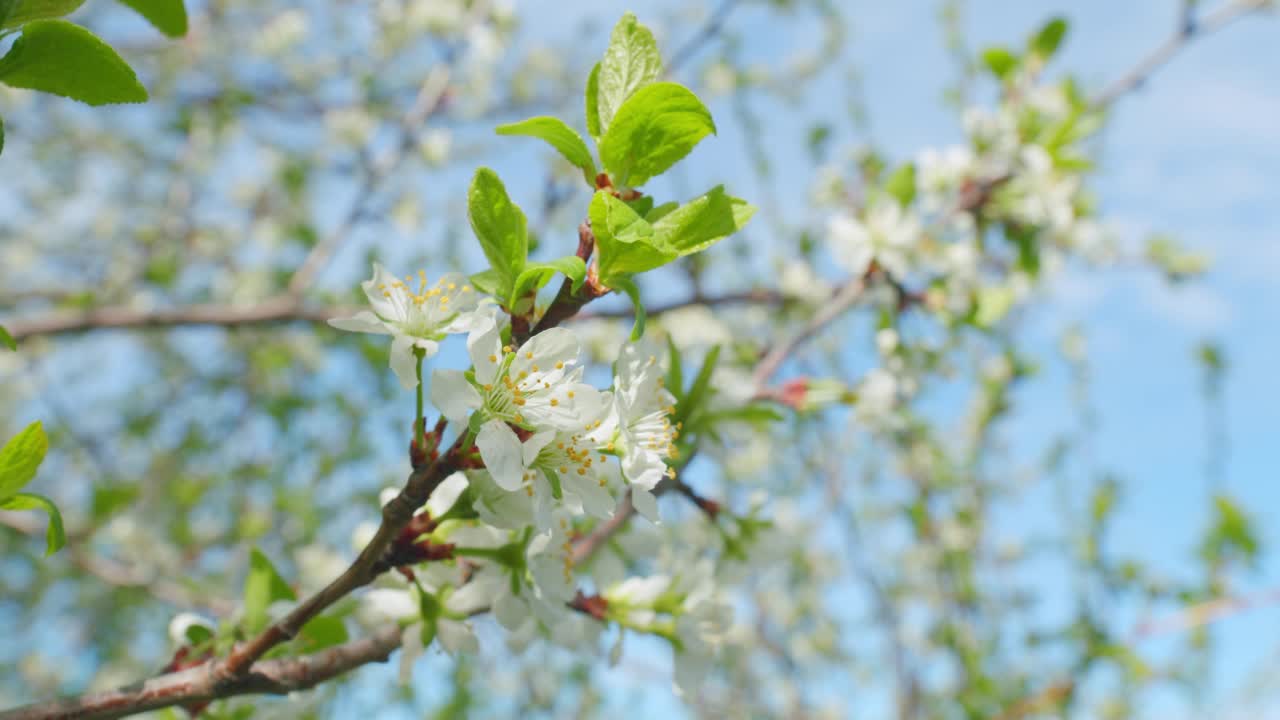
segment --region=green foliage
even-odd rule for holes
[[[335,615],[320,615],[307,622],[301,629],[298,640],[299,652],[311,653],[346,642],[349,636],[343,619]]]
[[[1251,519],[1230,499],[1222,494],[1214,498],[1214,518],[1201,547],[1201,555],[1208,563],[1216,565],[1235,558],[1251,566],[1255,564],[1260,550],[1260,543]]]
[[[33,478],[47,451],[48,442],[41,423],[37,421],[27,426],[22,432],[10,439],[0,451],[0,498],[10,497],[27,485]]]
[[[0,59],[0,81],[10,86],[42,91],[78,100],[91,105],[143,102],[148,96],[133,71],[113,49],[84,28],[62,20],[38,20],[24,25],[22,34],[4,57]]]
[[[83,4],[84,0],[9,0],[5,2],[0,2],[0,30],[18,28],[32,21],[62,17],[69,14],[77,9]]]
[[[1055,17],[1042,26],[1031,39],[1028,45],[1028,51],[1043,60],[1048,60],[1057,52],[1068,31],[1068,23],[1064,18]]]
[[[1005,80],[1011,76],[1020,64],[1018,57],[1005,47],[993,46],[982,51],[981,59],[985,67],[998,79]]]
[[[12,351],[17,351],[17,344],[15,340],[4,326],[0,326],[0,344]],[[3,122],[0,120],[0,151],[3,147]]]
[[[498,175],[488,168],[480,168],[475,174],[468,193],[468,214],[472,228],[495,275],[485,278],[486,287],[476,286],[501,298],[510,298],[526,261],[528,250],[527,220],[520,208],[512,201]]]
[[[588,104],[591,104],[590,96],[595,93],[599,131],[592,134],[607,133],[624,104],[638,91],[656,80],[662,74],[662,63],[655,39],[649,29],[638,22],[634,14],[626,13],[613,30],[609,45],[599,67],[598,78],[594,72],[598,93],[588,92]],[[588,108],[589,126],[591,112]]]
[[[546,285],[557,272],[562,273],[572,281],[571,290],[576,293],[586,279],[586,266],[582,259],[576,256],[567,256],[548,262],[534,262],[528,263],[517,279],[511,299],[514,300],[529,292],[534,292]]]
[[[28,510],[44,510],[50,520],[46,530],[46,556],[50,555],[65,546],[65,533],[61,516],[59,511],[52,501],[41,495],[30,493],[18,493],[0,501],[0,509],[17,511]]]
[[[670,203],[651,210],[648,216],[642,219],[631,206],[606,191],[597,192],[588,210],[598,247],[598,270],[601,283],[614,288],[617,278],[657,268],[685,255],[699,252],[743,227],[754,214],[755,208],[744,201],[727,195],[720,185],[683,206]]]
[[[296,600],[296,594],[279,573],[269,559],[259,549],[253,548],[250,555],[250,566],[244,587],[244,605],[243,628],[246,633],[253,634],[262,630],[268,623],[268,607],[274,602],[282,600]]]
[[[630,334],[630,340],[634,342],[640,340],[645,331],[647,316],[642,303],[638,286],[628,277],[623,276],[614,279],[616,289],[623,291],[631,301],[634,309],[634,321],[632,330]]]
[[[0,451],[0,509],[19,511],[30,510],[44,510],[48,516],[49,522],[46,532],[46,555],[50,555],[65,545],[65,534],[60,513],[54,504],[47,498],[40,495],[20,492],[34,477],[47,452],[48,442],[41,423],[37,421],[27,426],[22,432],[8,441]]]
[[[707,135],[715,133],[716,129],[709,111],[691,91],[676,83],[664,82],[649,85],[636,92],[619,108],[615,121],[608,128],[600,146],[601,161],[619,186],[641,186],[648,180],[664,172],[689,153]]]
[[[885,191],[894,198],[905,208],[914,200],[917,186],[916,177],[916,168],[914,163],[908,162],[896,169],[885,184]]]
[[[169,37],[180,37],[186,34],[188,27],[187,14],[182,0],[119,0],[124,4],[136,11],[156,28]]]
[[[588,133],[598,141],[603,134],[598,106],[599,102],[599,78],[601,63],[596,63],[589,75],[585,91],[585,119]]]
[[[1179,283],[1200,276],[1209,269],[1210,261],[1206,255],[1185,250],[1173,237],[1163,234],[1155,234],[1147,239],[1145,257],[1158,268],[1170,283]]]
[[[597,174],[595,164],[590,151],[581,137],[565,123],[557,118],[545,116],[531,118],[517,123],[502,125],[495,129],[499,135],[524,135],[542,139],[551,145],[569,162],[582,170],[584,178],[589,185],[594,187]]]

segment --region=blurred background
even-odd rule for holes
[[[386,343],[329,330],[323,320],[361,301],[356,288],[374,258],[400,273],[484,267],[465,220],[465,187],[476,165],[493,167],[528,215],[541,258],[572,253],[590,195],[575,171],[538,142],[494,136],[493,126],[534,115],[555,114],[581,129],[583,80],[626,9],[655,30],[672,78],[694,89],[711,107],[719,133],[646,191],[687,198],[718,183],[762,208],[747,230],[642,285],[657,336],[667,335],[691,357],[722,347],[721,392],[733,393],[762,350],[801,327],[842,278],[831,261],[829,220],[853,202],[869,157],[893,165],[965,140],[966,109],[999,103],[999,89],[976,59],[990,45],[1022,46],[1050,17],[1071,28],[1044,82],[1072,76],[1088,96],[1120,87],[1088,149],[1091,217],[1106,228],[1107,252],[1069,252],[1018,287],[1018,304],[986,327],[957,329],[905,311],[892,321],[898,345],[885,349],[885,309],[898,301],[874,298],[837,321],[779,371],[777,386],[811,377],[852,389],[875,367],[890,366],[909,387],[891,425],[869,421],[862,406],[800,407],[775,426],[744,426],[690,466],[686,481],[742,516],[762,517],[779,529],[770,547],[716,567],[733,594],[735,638],[701,695],[681,700],[672,693],[670,653],[660,640],[629,636],[616,666],[607,661],[612,634],[596,653],[536,642],[519,653],[479,618],[482,652],[455,660],[434,650],[398,680],[393,661],[299,697],[215,703],[205,717],[1280,717],[1280,24],[1263,2],[926,1],[192,3],[189,33],[165,39],[124,7],[91,0],[70,18],[108,39],[139,72],[152,101],[138,106],[92,107],[0,87],[8,141],[0,158],[0,318],[23,350],[0,355],[1,434],[41,418],[52,436],[49,458],[33,485],[65,512],[70,545],[42,560],[43,519],[0,512],[0,707],[153,675],[174,653],[166,629],[175,613],[234,614],[253,545],[275,557],[285,576],[314,589],[346,566],[355,551],[351,534],[376,516],[378,491],[403,481],[403,443],[412,403],[386,368]],[[633,525],[618,542],[662,551],[724,535],[679,497],[663,497],[663,526]],[[606,297],[575,325],[609,362],[606,348],[626,335],[627,304]],[[1209,33],[1184,22],[1232,5],[1259,6]],[[1135,87],[1115,86],[1172,41],[1171,60]],[[437,368],[461,363],[460,342],[435,358]]]

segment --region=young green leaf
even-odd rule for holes
[[[639,216],[625,203],[606,191],[600,191],[595,194],[589,207],[589,212],[598,252],[598,271],[601,282],[610,287],[615,287],[614,282],[621,276],[654,269],[674,260],[679,254],[673,249],[656,245],[653,227]]]
[[[1028,49],[1043,60],[1049,60],[1059,48],[1068,30],[1068,23],[1063,17],[1055,17],[1046,23],[1031,39]]]
[[[468,278],[472,284],[480,291],[489,295],[500,298],[504,297],[503,279],[494,269],[488,269],[472,275]]]
[[[170,37],[180,37],[186,34],[188,27],[187,14],[182,0],[119,0],[124,4],[133,9],[164,34]]]
[[[0,343],[12,351],[17,351],[17,343],[5,327],[0,326]],[[0,119],[0,151],[3,147],[3,123]]]
[[[717,132],[710,112],[692,92],[677,83],[662,82],[649,85],[638,91],[619,108],[615,121],[608,128],[600,146],[601,160],[618,185],[635,187],[664,172],[687,155],[705,136]]]
[[[630,335],[630,341],[635,342],[642,338],[645,330],[646,320],[646,313],[641,301],[639,289],[632,279],[624,276],[615,278],[613,287],[624,292],[632,302],[634,311],[634,321],[632,331]]]
[[[56,506],[47,498],[38,494],[24,493],[18,493],[0,501],[0,509],[19,511],[41,509],[45,511],[49,519],[49,523],[46,530],[46,556],[51,555],[65,545],[65,533],[62,518]]]
[[[311,653],[346,642],[348,638],[348,633],[343,619],[333,615],[322,615],[314,618],[306,623],[301,629],[299,637],[302,652]]]
[[[10,0],[6,2],[0,2],[0,30],[16,28],[36,20],[64,17],[77,9],[83,4],[84,0]]]
[[[0,81],[10,86],[42,91],[78,100],[91,105],[143,102],[147,100],[147,94],[134,72],[112,48],[87,30],[63,20],[39,20],[25,24],[21,35],[0,62]]]
[[[0,499],[5,499],[16,494],[32,480],[47,451],[48,442],[40,421],[36,421],[27,426],[22,432],[10,439],[0,451]]]
[[[980,54],[983,62],[996,78],[1004,80],[1019,66],[1019,59],[1005,47],[994,46],[986,49]]]
[[[588,185],[595,187],[596,170],[595,164],[590,151],[580,136],[564,122],[555,117],[539,116],[516,123],[502,125],[496,128],[497,135],[524,135],[542,139],[551,145],[567,160],[576,167],[580,168]]]
[[[914,199],[916,192],[916,168],[914,163],[908,162],[896,169],[885,184],[885,191],[899,202],[903,207],[908,206]]]
[[[700,407],[707,397],[711,390],[710,385],[711,378],[718,363],[721,346],[716,344],[708,351],[707,355],[686,396],[676,409],[672,423],[682,423],[689,419]]]
[[[528,263],[517,279],[507,306],[512,304],[520,297],[531,291],[535,292],[547,284],[556,272],[561,272],[572,281],[571,289],[576,292],[585,280],[586,274],[586,267],[582,259],[575,256],[567,256],[545,263]]]
[[[589,75],[585,91],[585,116],[587,131],[598,142],[603,133],[601,127],[599,108],[599,75],[602,63],[597,62],[593,67]]]
[[[492,268],[500,279],[502,292],[499,297],[508,297],[525,265],[528,251],[527,221],[524,214],[508,195],[503,184],[495,172],[487,168],[480,168],[475,174],[468,193],[468,214],[472,228]]]
[[[666,387],[679,402],[684,393],[682,360],[672,334],[668,332],[666,337],[669,357],[669,368],[666,380]]]
[[[658,78],[662,71],[662,63],[655,39],[649,29],[638,22],[634,14],[626,13],[612,30],[610,42],[600,66],[598,81],[598,100],[597,105],[601,131],[606,133],[624,103],[636,92]]]
[[[268,624],[267,610],[272,603],[281,600],[296,600],[296,593],[280,575],[271,562],[259,549],[252,548],[250,558],[250,566],[244,589],[244,629],[249,633],[256,633]]]
[[[742,200],[726,195],[723,186],[717,186],[705,194],[683,205],[665,212],[653,225],[654,233],[659,245],[673,249],[682,256],[701,251],[743,227],[755,213],[756,208]]]

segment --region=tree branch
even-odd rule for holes
[[[308,689],[363,665],[374,662],[384,662],[400,645],[401,630],[392,623],[379,629],[373,635],[301,657],[275,659],[256,664],[251,672],[229,679],[221,677],[217,670],[217,663],[206,663],[196,667],[159,676],[119,689],[34,704],[0,713],[0,720],[105,720],[176,705],[185,705],[250,694],[281,694]]]
[[[1202,17],[1196,19],[1192,4],[1185,4],[1178,23],[1172,35],[1132,68],[1102,90],[1093,100],[1096,107],[1107,107],[1124,95],[1143,86],[1153,74],[1167,63],[1196,38],[1205,36],[1251,13],[1261,11],[1268,6],[1270,0],[1230,0]]]
[[[16,341],[32,337],[76,333],[97,329],[116,328],[158,329],[181,326],[204,325],[229,327],[296,322],[322,323],[331,318],[348,313],[349,309],[340,307],[310,307],[291,297],[281,295],[250,306],[218,304],[204,304],[166,310],[143,310],[120,306],[81,311],[63,311],[32,319],[7,322],[5,326]]]

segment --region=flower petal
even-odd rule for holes
[[[401,335],[395,335],[392,345],[390,356],[390,366],[397,376],[403,388],[412,389],[418,385],[417,372],[417,359],[414,353],[414,339]]]
[[[379,334],[390,334],[391,332],[383,321],[373,313],[367,310],[358,312],[354,316],[343,318],[334,318],[327,321],[330,326],[340,330],[346,331]]]
[[[633,505],[640,514],[655,524],[660,524],[660,519],[656,498],[652,493],[639,487],[633,486],[631,496]]]
[[[522,445],[518,437],[504,422],[493,420],[484,424],[477,435],[476,442],[486,466],[497,485],[508,491],[514,491],[522,486],[525,467],[522,456]]]
[[[475,369],[477,381],[482,385],[492,383],[496,376],[498,366],[502,359],[502,352],[500,331],[496,319],[491,316],[479,322],[478,326],[470,334],[467,341],[468,351]]]
[[[454,472],[432,491],[426,504],[426,509],[432,518],[440,518],[451,509],[468,486],[468,482],[465,474],[461,472]]]
[[[481,406],[482,400],[478,392],[466,378],[463,371],[443,369],[433,371],[430,392],[432,403],[451,422],[464,423],[471,412]]]

